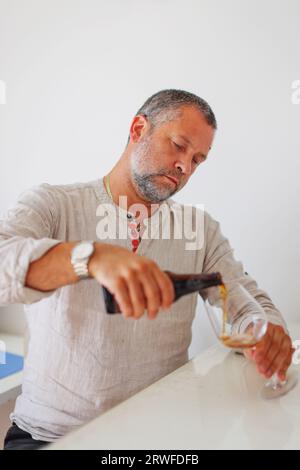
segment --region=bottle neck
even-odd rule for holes
[[[171,273],[169,273],[173,283],[175,292],[175,301],[179,298],[184,295],[202,290],[210,287],[222,285],[223,283],[220,273],[203,274],[187,275],[174,275]]]

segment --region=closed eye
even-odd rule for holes
[[[177,149],[182,151],[185,150],[184,147],[180,146],[180,145],[173,141],[174,144]]]
[[[195,158],[194,156],[193,160],[196,165],[198,165],[206,161],[207,157],[204,155],[203,155],[199,158]]]
[[[197,165],[198,165],[204,161],[206,159],[197,159],[193,158],[193,162]]]
[[[201,163],[206,160],[206,158],[203,154],[203,157],[199,159],[200,158],[195,158],[194,156],[193,160],[193,163],[197,166]],[[180,151],[185,151],[185,147],[182,146],[178,144],[174,141],[172,141],[176,148]]]

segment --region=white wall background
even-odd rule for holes
[[[291,103],[292,82],[300,78],[300,0],[110,0],[0,0],[0,78],[6,82],[7,103],[0,106],[0,212],[4,214],[20,192],[31,185],[47,182],[56,184],[95,179],[108,171],[124,149],[131,120],[139,106],[153,93],[164,88],[182,88],[193,92],[208,100],[215,112],[219,123],[218,135],[208,160],[195,175],[188,186],[177,196],[177,200],[189,203],[202,203],[222,224],[223,230],[235,248],[236,257],[243,260],[246,268],[269,293],[288,320],[299,319],[300,214],[299,181],[300,141],[299,137],[300,105]],[[191,356],[214,341],[202,309],[195,322]],[[2,329],[11,330],[22,328],[18,307],[2,309]]]

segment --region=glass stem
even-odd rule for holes
[[[281,387],[285,385],[287,383],[286,379],[285,381],[281,381],[279,378],[277,373],[273,374],[270,380],[269,385],[270,386],[271,386],[273,390],[276,390]]]

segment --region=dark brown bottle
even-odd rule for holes
[[[194,274],[176,274],[169,271],[164,271],[170,278],[174,286],[175,294],[174,302],[183,296],[191,293],[195,292],[214,286],[223,285],[222,277],[219,272],[210,273]],[[120,308],[117,302],[112,294],[106,288],[102,286],[105,304],[107,313],[112,314],[121,313]]]

